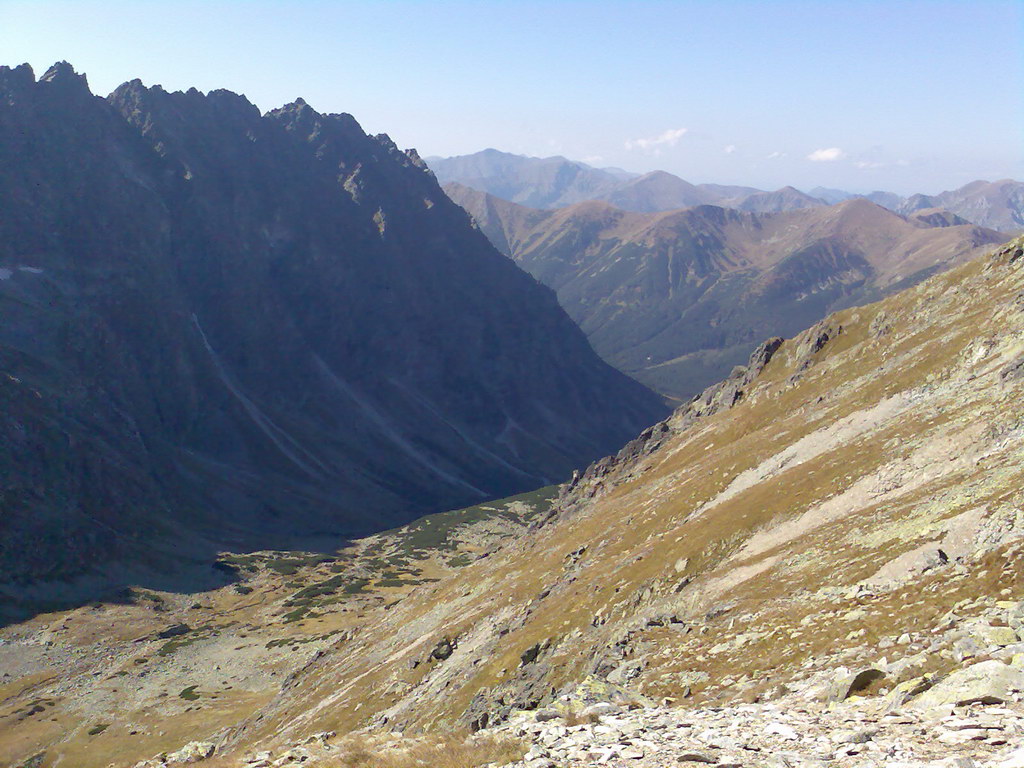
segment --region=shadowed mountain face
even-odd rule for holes
[[[118,561],[164,573],[172,563],[204,557],[228,544],[282,547],[289,538],[345,535],[387,527],[421,514],[545,484],[615,447],[663,413],[661,399],[600,361],[550,292],[496,251],[440,189],[414,152],[403,153],[385,136],[367,137],[350,115],[320,115],[301,100],[262,116],[244,97],[225,91],[174,93],[127,82],[105,100],[91,95],[84,78],[62,63],[36,81],[28,66],[0,70],[0,415],[0,589],[40,580],[68,580]]]
[[[596,201],[550,211],[528,209],[459,185],[446,185],[446,191],[472,214],[492,242],[538,279],[555,289],[563,306],[587,334],[594,347],[607,361],[657,390],[684,399],[725,376],[733,366],[742,363],[765,334],[789,336],[838,308],[865,303],[980,253],[986,246],[1006,240],[1002,235],[932,211],[907,219],[860,198],[831,207],[818,207],[773,214],[758,214],[710,206],[653,214],[631,213]]]

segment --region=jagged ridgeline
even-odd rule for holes
[[[619,445],[664,413],[660,398],[599,360],[550,292],[498,253],[442,191],[414,151],[402,152],[385,136],[367,136],[349,114],[320,114],[301,100],[263,115],[245,97],[226,91],[173,93],[129,81],[105,99],[91,95],[84,77],[62,62],[37,81],[28,65],[0,69],[0,578],[11,594],[19,583],[70,579],[112,562],[147,564],[155,571],[232,546],[286,546],[289,540],[381,530],[422,514],[547,485]]]

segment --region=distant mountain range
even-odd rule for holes
[[[863,196],[841,190],[818,187],[806,193],[789,186],[770,192],[749,187],[708,184],[695,185],[662,170],[644,174],[631,174],[620,169],[599,169],[563,157],[533,158],[487,149],[474,154],[449,158],[431,157],[426,161],[442,184],[455,182],[509,201],[536,208],[557,208],[589,200],[602,200],[628,211],[657,212],[709,204],[757,213],[770,213],[831,205],[859,196],[903,215],[935,207],[947,210],[974,224],[1009,233],[1024,231],[1024,183],[1007,179],[995,182],[975,181],[959,189],[932,196],[917,194],[906,198],[889,192],[877,191]]]
[[[999,232],[969,224],[951,214],[929,209],[904,217],[861,198],[779,213],[756,213],[706,205],[659,213],[632,213],[602,201],[590,201],[552,210],[528,208],[462,185],[448,184],[445,192],[468,211],[496,247],[557,292],[560,302],[585,332],[596,350],[609,362],[656,390],[683,399],[725,376],[767,335],[790,336],[838,308],[869,302],[978,254],[1007,237]]]
[[[474,154],[449,158],[429,157],[426,162],[442,184],[455,182],[519,204],[542,209],[562,207],[589,200],[603,200],[625,210],[641,212],[654,212],[708,204],[712,204],[755,212],[769,212],[824,205],[823,201],[789,187],[772,192],[746,187],[709,184],[694,185],[664,171],[634,174],[614,168],[599,169],[563,157],[533,158],[487,149]]]
[[[499,254],[442,191],[415,152],[402,152],[385,136],[367,136],[349,114],[320,114],[300,100],[264,115],[244,97],[226,91],[170,93],[132,80],[105,99],[92,95],[84,78],[62,62],[36,80],[30,67],[0,68],[0,513],[0,612],[28,583],[102,577],[120,564],[135,569],[134,583],[153,583],[184,562],[201,562],[227,546],[277,546],[318,535],[339,537],[393,526],[422,514],[559,481],[666,413],[662,399],[601,361],[549,291]]]

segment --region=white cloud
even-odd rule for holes
[[[729,144],[722,149],[725,154],[732,154],[737,151],[737,147],[733,144]]]
[[[814,162],[828,162],[837,160],[842,158],[845,154],[842,149],[835,147],[814,150],[807,157],[807,159]]]
[[[767,159],[778,159],[786,157],[787,153],[779,151],[775,151],[767,155]]]
[[[626,140],[625,147],[628,150],[639,149],[646,152],[653,150],[657,152],[660,147],[674,147],[682,137],[688,132],[688,128],[677,128],[675,129],[669,129],[657,136],[632,140]]]
[[[860,169],[877,169],[886,167],[887,163],[880,161],[875,161],[864,160],[855,162],[855,166]]]
[[[589,165],[594,165],[603,162],[604,157],[599,155],[589,155],[582,158],[581,162],[585,163]]]

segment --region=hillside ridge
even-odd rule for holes
[[[869,302],[982,253],[988,246],[1007,240],[1007,236],[928,211],[904,217],[859,197],[836,204],[775,213],[758,213],[708,205],[654,213],[629,212],[602,201],[589,201],[548,211],[527,208],[451,183],[445,192],[468,211],[495,246],[557,293],[560,301],[605,360],[651,387],[678,399],[687,399],[727,375],[732,366],[742,363],[766,334],[790,336],[839,308]]]

